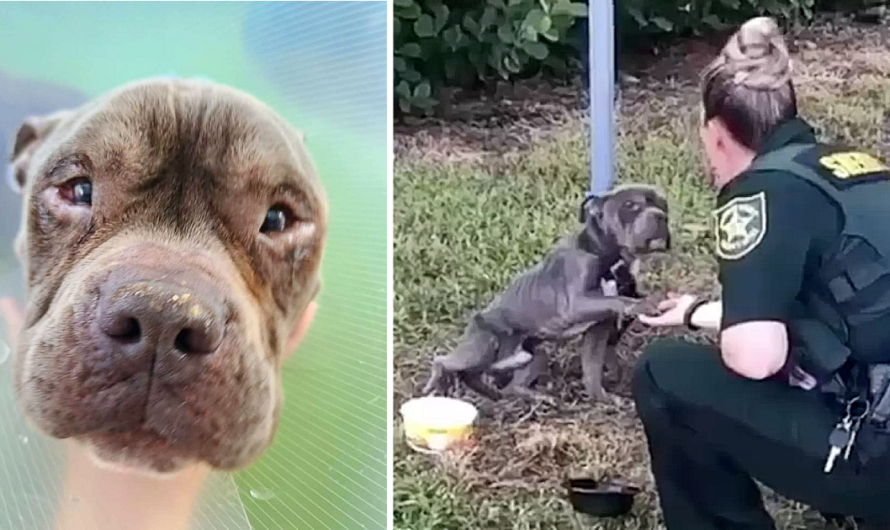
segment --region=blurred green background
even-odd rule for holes
[[[387,173],[386,2],[12,2],[0,4],[0,145],[8,147],[17,126],[26,115],[44,113],[83,102],[121,84],[149,76],[201,77],[252,93],[279,111],[289,122],[306,133],[307,145],[330,196],[330,236],[323,265],[324,288],[316,321],[301,349],[284,369],[285,408],[275,443],[256,465],[233,476],[253,529],[370,529],[386,527],[387,470],[386,239]],[[4,186],[0,192],[0,272],[0,292],[20,294],[20,272],[12,261],[11,239],[18,225],[19,198]]]

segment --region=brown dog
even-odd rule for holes
[[[85,442],[99,462],[158,472],[173,472],[192,462],[204,462],[218,469],[242,468],[259,456],[272,440],[278,422],[282,398],[280,368],[289,336],[320,287],[319,271],[327,227],[327,200],[298,133],[263,103],[235,89],[200,81],[149,80],[125,86],[74,110],[25,121],[18,132],[12,155],[14,179],[23,191],[25,208],[15,248],[25,267],[29,292],[24,327],[18,341],[15,366],[16,393],[26,416],[48,435]]]

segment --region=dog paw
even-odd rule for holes
[[[659,301],[656,297],[648,296],[647,297],[641,298],[635,303],[632,309],[628,314],[628,316],[637,317],[641,315],[648,315],[657,314]]]
[[[586,385],[585,391],[588,397],[591,402],[609,402],[609,397],[605,390],[601,385],[595,386]]]

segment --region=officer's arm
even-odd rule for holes
[[[777,373],[784,365],[787,359],[788,351],[788,338],[785,323],[770,321],[753,321],[738,324],[724,330],[720,336],[721,355],[727,367],[742,376],[758,380],[767,378]]]
[[[813,242],[813,234],[820,233],[822,223],[834,222],[834,208],[816,187],[789,175],[777,172],[749,176],[737,186],[733,194],[721,201],[723,229],[729,228],[732,238],[724,231],[718,233],[718,256],[723,294],[720,321],[720,349],[725,365],[740,375],[754,379],[764,379],[777,373],[785,364],[789,347],[787,330],[785,324],[801,287],[807,256]],[[746,224],[727,225],[727,221],[749,218],[752,208],[761,216]]]

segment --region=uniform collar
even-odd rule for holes
[[[792,144],[813,144],[817,143],[814,129],[804,119],[796,117],[785,121],[776,127],[770,135],[766,137],[761,148],[757,151],[756,156],[760,156]],[[731,196],[735,187],[749,176],[749,172],[745,171],[724,186],[718,193],[718,202]]]
[[[792,118],[779,125],[764,141],[762,146],[757,153],[758,156],[773,151],[791,144],[812,143],[816,143],[816,138],[814,129],[806,121],[801,118]]]

